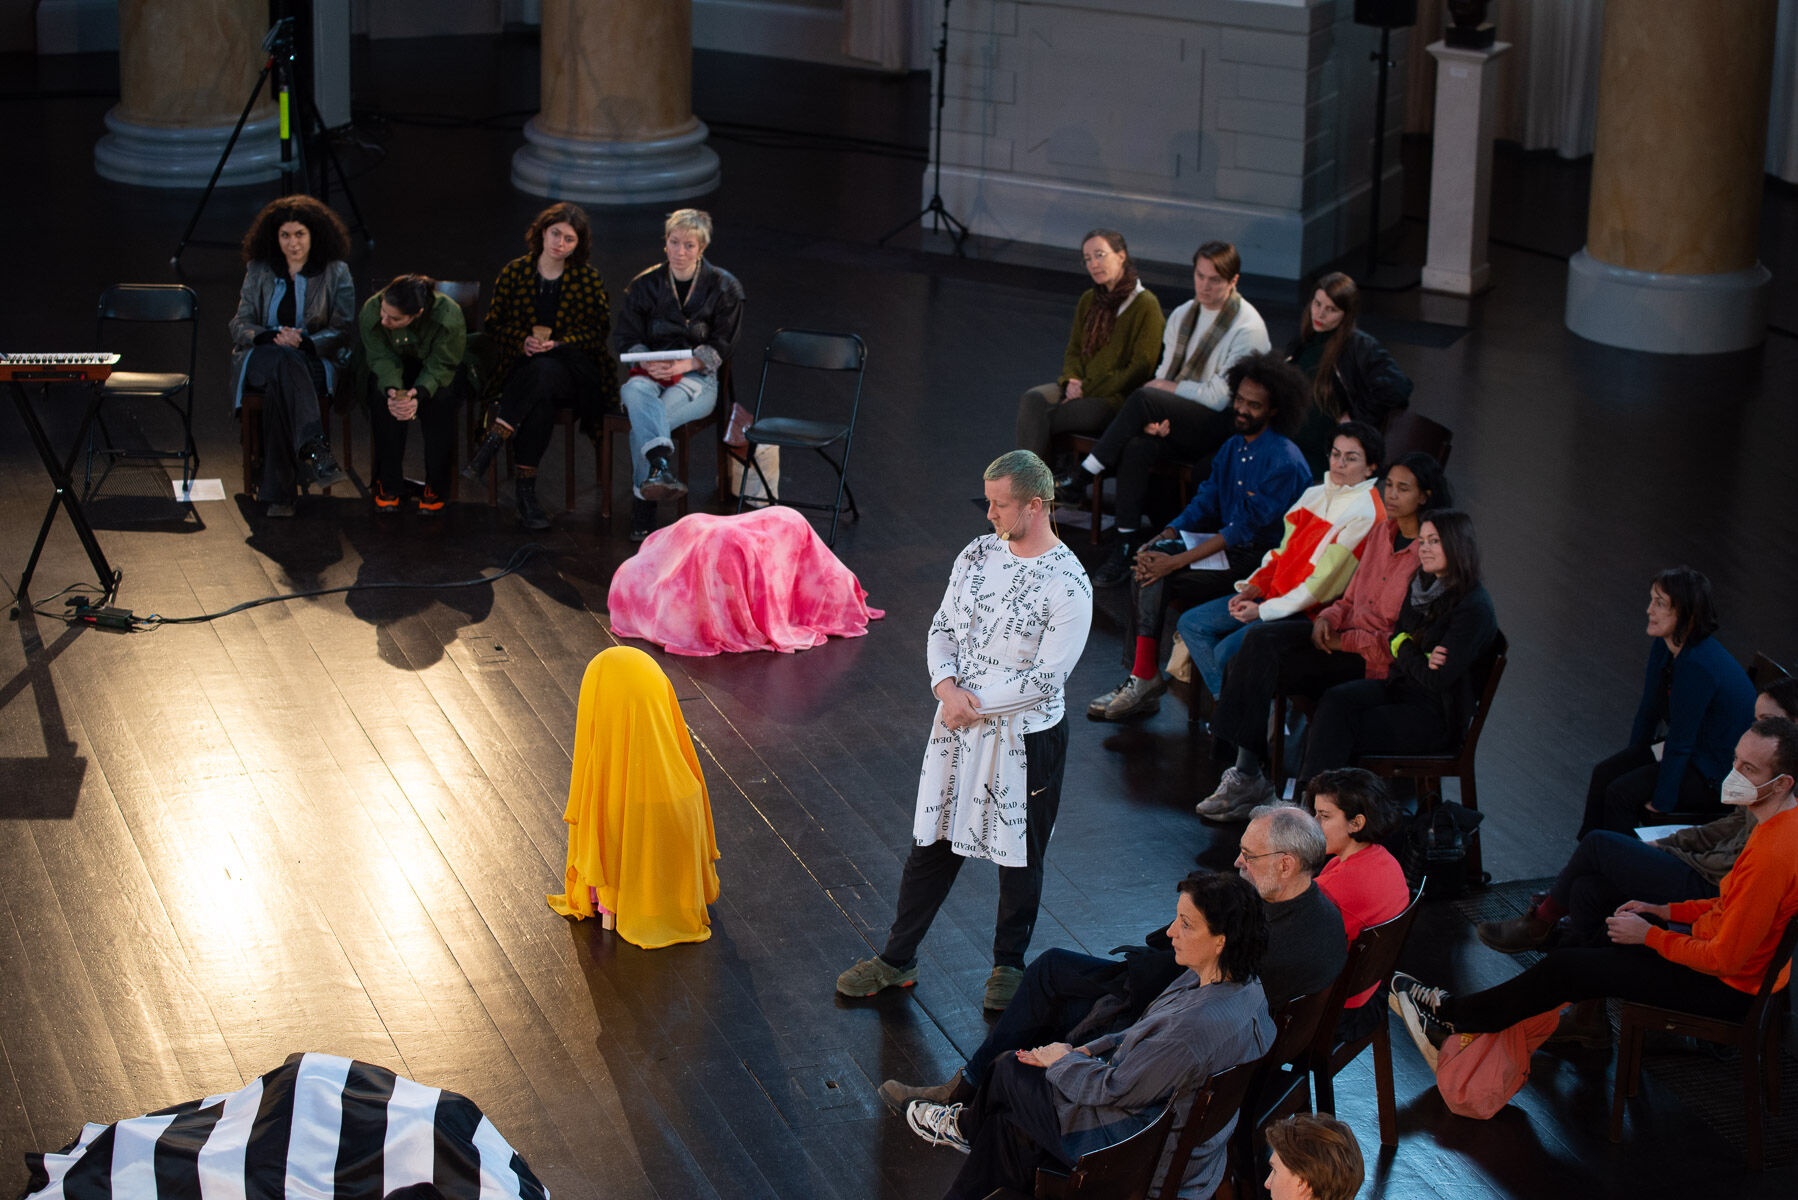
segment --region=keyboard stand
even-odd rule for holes
[[[29,603],[28,589],[59,506],[64,507],[86,551],[103,593],[99,603],[105,606],[115,597],[123,574],[111,567],[93,532],[73,487],[72,472],[100,408],[104,385],[98,381],[89,385],[90,394],[78,432],[66,460],[55,451],[30,401],[24,382],[16,378],[11,381],[11,390],[21,419],[54,486],[54,493],[19,584],[11,615],[14,620]]]

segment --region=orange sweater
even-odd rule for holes
[[[1798,807],[1772,817],[1754,829],[1733,869],[1723,878],[1719,897],[1671,903],[1670,920],[1692,925],[1690,936],[1657,927],[1649,930],[1646,944],[1671,961],[1720,978],[1726,984],[1749,995],[1756,992],[1779,939],[1798,910]],[[1790,967],[1781,969],[1775,987],[1785,987]]]

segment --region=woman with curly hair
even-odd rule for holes
[[[509,439],[516,469],[515,494],[519,521],[526,529],[547,529],[551,524],[536,496],[536,470],[548,445],[558,408],[572,408],[585,431],[595,433],[604,414],[616,406],[618,387],[606,347],[610,334],[610,305],[603,279],[589,263],[590,226],[582,208],[564,201],[541,211],[525,232],[529,253],[508,263],[498,275],[486,321],[487,336],[498,345],[498,359],[489,390],[497,394],[487,434],[462,472],[465,478],[477,481]]]
[[[1391,412],[1407,408],[1414,384],[1376,339],[1356,327],[1360,296],[1355,282],[1344,273],[1334,271],[1321,277],[1303,315],[1298,336],[1287,347],[1286,356],[1311,382],[1312,411],[1295,439],[1317,479],[1323,478],[1336,423],[1356,419],[1384,433]]]
[[[241,242],[246,271],[237,310],[230,322],[236,405],[246,390],[261,394],[264,458],[257,498],[267,502],[270,517],[292,517],[298,485],[315,483],[325,487],[346,477],[328,449],[319,398],[329,393],[350,352],[355,317],[354,286],[346,261],[350,239],[344,223],[331,208],[304,194],[279,198],[262,209]]]

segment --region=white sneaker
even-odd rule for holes
[[[1199,815],[1214,819],[1225,819],[1229,813],[1239,810],[1246,811],[1259,804],[1273,802],[1274,796],[1272,784],[1264,774],[1248,775],[1231,765],[1222,773],[1217,790],[1196,805],[1196,810]]]
[[[964,1106],[960,1104],[938,1104],[915,1099],[906,1107],[906,1119],[911,1130],[932,1146],[948,1146],[964,1154],[971,1153],[969,1144],[959,1129],[959,1119]]]
[[[1158,712],[1161,695],[1167,690],[1166,680],[1158,672],[1153,679],[1144,679],[1133,675],[1117,691],[1099,715],[1101,720],[1120,721],[1151,715]]]

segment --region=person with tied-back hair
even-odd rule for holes
[[[486,333],[499,350],[489,391],[498,393],[487,433],[461,474],[477,482],[509,439],[512,443],[516,474],[515,497],[519,524],[534,531],[551,526],[536,494],[537,468],[552,436],[557,410],[572,408],[583,430],[594,436],[605,413],[617,406],[618,388],[608,348],[611,310],[604,282],[589,262],[590,227],[585,212],[575,204],[562,202],[541,211],[525,231],[529,253],[508,263],[497,277],[486,321]]]
[[[711,412],[718,401],[719,375],[739,331],[745,304],[745,292],[737,278],[705,257],[714,237],[712,219],[701,209],[681,209],[669,214],[664,223],[664,262],[642,271],[627,285],[618,314],[617,341],[625,352],[683,351],[687,357],[632,364],[620,395],[630,423],[629,444],[633,486],[631,541],[642,541],[654,528],[658,502],[683,496],[688,488],[671,470],[672,431]]]
[[[1356,757],[1431,753],[1456,745],[1470,721],[1476,702],[1471,669],[1498,634],[1493,602],[1481,579],[1480,558],[1470,516],[1455,509],[1438,509],[1421,522],[1418,540],[1418,569],[1412,577],[1390,644],[1393,660],[1387,678],[1344,682],[1323,693],[1308,733],[1301,777],[1308,779],[1323,770],[1350,765]]]
[[[1268,351],[1270,344],[1262,316],[1236,291],[1241,269],[1241,257],[1231,244],[1216,241],[1203,243],[1194,254],[1194,298],[1173,310],[1164,326],[1162,355],[1154,377],[1128,396],[1089,455],[1057,482],[1056,502],[1079,505],[1093,478],[1109,470],[1117,472],[1116,547],[1094,576],[1096,586],[1117,586],[1129,577],[1135,551],[1141,544],[1140,530],[1151,470],[1167,455],[1200,460],[1208,458],[1232,435],[1231,390],[1225,375],[1230,366],[1247,354]]]
[[[1182,1099],[1216,1073],[1261,1058],[1271,1045],[1274,1027],[1258,975],[1270,937],[1263,907],[1253,888],[1239,876],[1222,873],[1194,873],[1179,883],[1175,916],[1166,932],[1181,972],[1129,1028],[1075,1045],[1056,1041],[998,1059],[970,1102],[946,1104],[914,1099],[906,1106],[907,1125],[928,1144],[950,1146],[968,1155],[945,1200],[981,1200],[999,1187],[1030,1191],[1038,1166],[1065,1171],[1083,1154],[1114,1145],[1154,1123],[1168,1103]],[[1196,1147],[1176,1193],[1187,1200],[1212,1196],[1222,1176],[1234,1115],[1219,1132]],[[1182,1111],[1159,1155],[1154,1178],[1165,1178],[1183,1127]]]
[[[1386,516],[1362,541],[1359,563],[1342,596],[1309,619],[1301,615],[1248,627],[1211,719],[1214,753],[1224,762],[1233,747],[1235,761],[1224,770],[1217,793],[1199,805],[1199,814],[1209,816],[1273,800],[1273,789],[1264,770],[1269,757],[1267,738],[1269,716],[1275,695],[1318,697],[1331,686],[1359,679],[1385,679],[1393,662],[1389,643],[1418,561],[1417,538],[1422,520],[1432,509],[1452,506],[1452,495],[1439,463],[1427,453],[1411,452],[1385,470],[1382,491]]]
[[[1328,454],[1336,423],[1356,419],[1384,433],[1392,413],[1407,407],[1415,385],[1378,341],[1356,326],[1361,297],[1353,279],[1341,272],[1331,272],[1321,277],[1301,320],[1299,335],[1286,347],[1286,357],[1309,379],[1312,402],[1310,416],[1294,438],[1319,480],[1328,468]]]
[[[228,324],[234,347],[232,364],[235,404],[240,407],[244,390],[261,394],[263,462],[256,498],[267,502],[269,517],[292,517],[299,485],[330,486],[346,477],[328,448],[319,398],[329,394],[350,352],[355,317],[354,286],[346,260],[350,234],[334,210],[306,195],[291,195],[272,201],[260,211],[241,242],[246,271],[236,312]]]
[[[404,483],[403,463],[408,425],[415,419],[421,427],[425,457],[425,488],[417,503],[421,517],[442,512],[454,468],[455,420],[469,392],[465,367],[466,327],[461,308],[453,299],[436,291],[435,281],[426,275],[409,274],[399,276],[363,305],[358,321],[369,380],[367,399],[374,449],[373,497],[377,513],[397,512]]]
[[[1082,241],[1082,260],[1094,285],[1079,298],[1057,381],[1028,389],[1019,400],[1015,444],[1047,460],[1053,435],[1068,433],[1096,433],[1103,430],[1128,396],[1152,377],[1160,354],[1165,322],[1157,297],[1142,286],[1122,232],[1103,228],[1090,231]]]
[[[1751,717],[1756,692],[1743,669],[1713,635],[1718,626],[1708,578],[1692,568],[1681,566],[1662,571],[1651,583],[1647,633],[1652,638],[1643,687],[1627,748],[1601,762],[1592,770],[1579,837],[1599,828],[1627,833],[1638,824],[1653,824],[1674,811],[1704,811],[1716,808],[1719,781],[1727,774],[1735,738]]]
[[[916,983],[918,949],[967,857],[990,860],[1000,868],[993,960],[983,1003],[990,1012],[1005,1009],[1023,976],[1024,957],[1038,916],[1045,857],[1059,807],[1068,736],[1065,708],[1065,682],[1085,646],[1092,615],[1092,592],[1078,558],[1054,535],[1049,506],[1054,480],[1047,465],[1030,451],[1012,450],[990,463],[983,474],[992,534],[976,538],[959,554],[927,637],[926,654],[931,691],[938,701],[919,777],[911,849],[902,872],[892,924],[883,950],[840,973],[837,993],[853,999]]]

